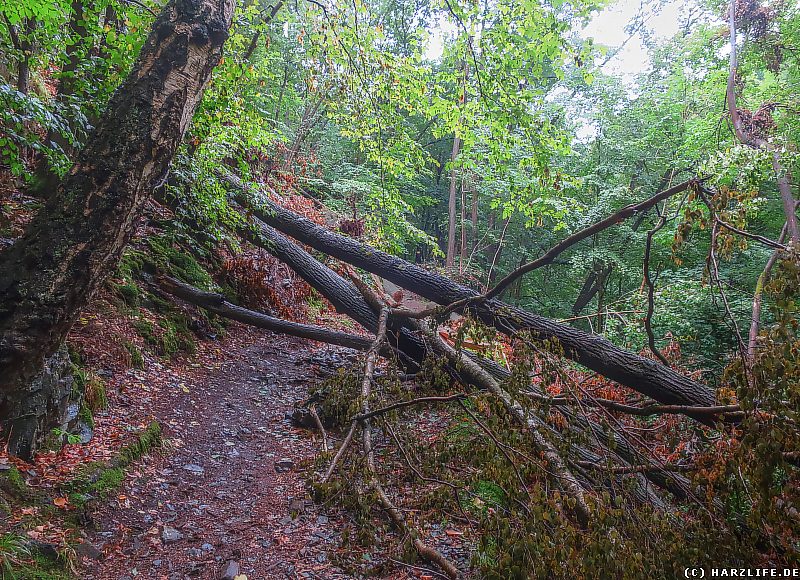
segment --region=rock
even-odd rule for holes
[[[196,548],[189,548],[187,551],[188,556],[191,558],[199,558],[203,556],[203,550]]]
[[[79,436],[81,444],[86,444],[90,442],[93,436],[93,429],[87,424],[83,421],[80,421],[77,426],[73,434]]]
[[[64,344],[47,360],[41,373],[17,396],[7,399],[4,403],[4,416],[17,417],[2,426],[9,434],[6,451],[10,454],[29,461],[54,427],[69,433],[74,426],[82,395],[73,391],[72,363]]]
[[[83,542],[78,544],[74,547],[75,553],[79,556],[88,559],[96,560],[98,561],[103,559],[103,553],[95,546],[88,542]]]
[[[233,580],[239,575],[240,567],[238,562],[232,560],[227,563],[225,568],[220,577],[220,580]]]
[[[294,461],[289,458],[282,458],[275,462],[275,469],[276,473],[284,473],[290,471],[294,466]]]
[[[318,516],[316,521],[317,525],[324,525],[328,523],[329,521],[328,517],[323,515],[319,515],[321,516]]]
[[[184,538],[183,534],[176,529],[168,526],[165,526],[162,532],[162,539],[165,544],[170,544],[178,542]]]
[[[213,551],[213,545],[209,543],[205,543],[201,545],[201,549],[205,551]]]
[[[185,470],[195,474],[200,475],[204,473],[204,469],[202,466],[195,464],[186,464],[181,467]]]

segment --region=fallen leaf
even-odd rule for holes
[[[68,498],[64,497],[57,497],[53,499],[53,503],[58,507],[63,509],[67,507],[69,503]]]

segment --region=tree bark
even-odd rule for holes
[[[14,401],[24,396],[26,385],[56,349],[95,290],[113,270],[133,230],[134,222],[153,191],[164,181],[170,163],[221,53],[232,19],[234,0],[171,0],[158,17],[130,75],[117,90],[76,163],[19,240],[0,255],[0,420],[8,429]]]
[[[223,295],[204,291],[170,277],[159,278],[159,285],[162,290],[192,304],[224,317],[241,322],[248,325],[269,330],[275,332],[345,347],[361,351],[368,351],[372,342],[369,338],[332,330],[322,327],[294,322],[274,317],[238,306],[227,301]]]
[[[656,362],[620,348],[603,337],[590,334],[565,324],[517,308],[494,299],[483,302],[466,306],[482,321],[511,336],[527,331],[537,340],[556,340],[564,350],[564,355],[584,366],[664,404],[699,406],[712,406],[716,399],[711,389]],[[254,213],[266,223],[301,242],[340,260],[374,273],[431,301],[445,305],[478,295],[475,291],[399,258],[371,248],[352,239],[329,231],[265,199],[259,199],[260,207],[253,206]],[[239,180],[229,180],[230,184],[246,196],[255,195],[252,191],[243,190]],[[699,421],[710,422],[709,417],[696,417]]]
[[[457,209],[456,196],[457,185],[455,163],[458,156],[460,145],[460,138],[456,135],[454,138],[452,150],[450,158],[451,160],[451,167],[449,189],[448,214],[448,232],[446,262],[446,268],[451,269],[454,265]]]

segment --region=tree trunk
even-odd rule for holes
[[[11,428],[16,407],[31,379],[41,370],[46,357],[52,355],[93,293],[115,266],[133,230],[134,222],[153,191],[164,181],[170,163],[190,121],[212,71],[220,59],[232,18],[234,0],[171,0],[158,18],[130,75],[117,90],[79,158],[48,203],[33,220],[22,238],[0,255],[0,421],[6,431]]]
[[[492,299],[468,307],[481,320],[508,335],[528,332],[537,340],[556,340],[564,350],[566,356],[584,366],[664,404],[711,406],[715,401],[714,393],[708,388],[656,362],[620,348],[606,339]],[[329,231],[267,200],[261,200],[263,209],[254,208],[256,214],[261,220],[297,240],[331,256],[384,277],[394,283],[439,304],[448,304],[477,295],[475,291],[399,258],[368,247],[355,240]],[[710,418],[697,416],[698,420],[708,422]],[[231,185],[242,188],[236,179]]]
[[[18,65],[17,85],[18,91],[24,94],[28,94],[30,81],[30,62],[33,51],[33,35],[36,23],[32,18],[25,19],[24,36],[20,42],[20,57]]]
[[[456,135],[454,138],[451,156],[451,169],[449,189],[448,214],[448,237],[447,242],[446,265],[446,269],[452,269],[454,265],[456,230],[457,208],[456,192],[457,190],[455,161],[456,162],[460,146],[460,138]]]

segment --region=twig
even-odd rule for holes
[[[579,242],[624,220],[638,213],[649,209],[658,203],[691,188],[701,180],[694,178],[671,187],[639,203],[628,205],[603,219],[569,236],[551,248],[542,256],[519,267],[507,275],[491,289],[483,294],[469,297],[453,302],[441,311],[441,314],[449,313],[469,304],[487,301],[499,295],[513,282],[518,278],[534,270],[551,263],[564,251]]]
[[[402,401],[365,413],[358,414],[353,417],[353,421],[361,421],[398,409],[428,403],[438,403],[449,402],[463,399],[468,397],[465,393],[458,393],[450,396],[436,396],[422,397],[407,401]]]
[[[330,478],[341,459],[351,442],[357,425],[357,421],[353,421],[345,438],[334,457],[324,475],[320,479],[320,483],[326,483]]]
[[[361,420],[363,448],[369,473],[370,486],[378,497],[379,502],[388,514],[395,525],[410,537],[415,548],[421,557],[439,566],[451,578],[455,579],[458,575],[458,569],[436,550],[427,546],[417,536],[416,532],[410,527],[403,514],[389,498],[379,481],[377,477],[372,441],[370,419]],[[367,356],[361,390],[361,414],[366,415],[370,414],[369,403],[369,398],[371,391],[371,381],[379,348],[386,337],[387,322],[389,314],[388,308],[384,307],[380,310],[376,340]]]
[[[314,420],[317,427],[321,434],[322,438],[322,447],[324,452],[327,453],[329,449],[328,444],[328,439],[326,431],[315,408],[313,404],[308,407],[310,414]]]

